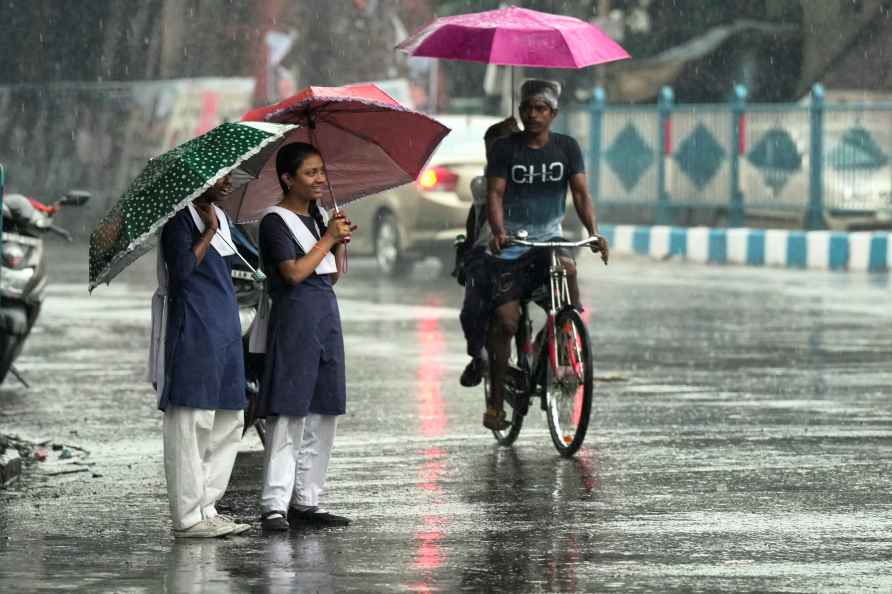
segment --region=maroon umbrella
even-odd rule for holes
[[[308,87],[297,94],[276,104],[252,110],[242,117],[242,121],[261,121],[296,124],[302,127],[289,134],[287,142],[308,142],[318,149],[324,160],[330,193],[323,201],[324,207],[337,209],[350,201],[414,181],[423,169],[435,149],[450,130],[430,117],[406,108],[373,84],[361,84],[342,87]],[[269,159],[257,180],[246,186],[244,193],[226,200],[226,208],[237,222],[255,221],[264,209],[277,203],[282,197],[275,170],[275,159]]]

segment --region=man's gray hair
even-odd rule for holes
[[[535,98],[543,101],[553,110],[558,110],[559,100],[561,92],[561,86],[559,82],[535,79],[531,79],[524,82],[520,89],[521,103],[530,99]]]

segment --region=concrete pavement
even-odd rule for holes
[[[625,381],[599,382],[588,441],[574,460],[561,460],[552,448],[544,419],[534,412],[513,449],[500,449],[479,424],[483,391],[462,389],[456,380],[466,360],[456,314],[462,292],[429,265],[396,284],[378,277],[370,264],[357,261],[338,288],[348,348],[350,407],[339,428],[327,506],[355,519],[351,528],[265,537],[258,532],[213,542],[175,543],[169,530],[161,462],[160,417],[143,379],[152,258],[145,258],[115,284],[86,295],[84,254],[53,251],[55,268],[44,316],[19,366],[35,387],[25,390],[8,381],[0,390],[0,432],[65,440],[89,450],[92,472],[49,477],[38,468],[0,497],[0,591],[7,592],[496,592],[889,591],[892,587],[892,502],[888,477],[892,461],[890,277],[805,271],[721,268],[619,257],[607,269],[583,255],[582,287],[596,350],[596,374]],[[223,507],[243,520],[257,521],[261,461],[259,442],[249,434]]]

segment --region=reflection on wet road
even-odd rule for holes
[[[39,468],[0,498],[0,592],[82,591],[87,592],[450,592],[889,591],[892,587],[892,508],[889,479],[892,464],[890,278],[804,272],[701,267],[632,259],[583,269],[582,288],[595,347],[596,375],[609,381],[598,382],[589,439],[574,459],[562,460],[554,452],[544,418],[535,405],[515,447],[503,450],[480,425],[483,389],[463,390],[457,380],[466,360],[457,318],[462,291],[430,265],[398,283],[380,278],[368,262],[357,261],[338,288],[348,349],[349,413],[340,424],[329,485],[328,507],[355,519],[349,528],[264,537],[258,533],[212,542],[175,543],[170,536],[161,462],[160,417],[143,379],[152,258],[144,258],[117,283],[86,295],[84,251],[60,250],[56,244],[52,283],[42,320],[19,365],[34,386],[29,391],[9,382],[0,389],[0,431],[68,443],[90,450],[91,472],[54,476]],[[257,522],[261,459],[257,436],[247,434],[223,508],[242,519]]]

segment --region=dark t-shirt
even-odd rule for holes
[[[505,228],[510,235],[522,230],[527,231],[530,241],[545,241],[561,235],[561,224],[565,215],[566,197],[571,177],[586,170],[580,148],[576,140],[569,136],[552,132],[546,145],[540,148],[529,148],[524,133],[516,133],[496,141],[489,153],[486,176],[502,178],[507,182],[503,202]],[[504,258],[518,257],[524,250],[512,248],[502,252]]]
[[[270,293],[276,293],[288,286],[280,274],[278,268],[279,263],[305,256],[304,252],[294,239],[284,220],[277,214],[272,213],[266,215],[262,220],[260,225],[259,240],[263,263],[263,268],[269,279],[270,285]],[[314,272],[302,282],[322,287],[332,286],[328,275],[319,275]],[[314,221],[311,216],[298,215],[303,222],[318,241],[319,235]]]

